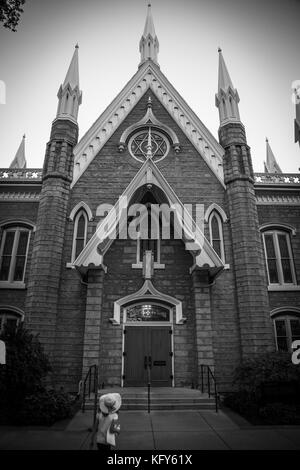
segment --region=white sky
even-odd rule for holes
[[[265,157],[265,136],[269,138],[272,149],[283,172],[297,172],[300,165],[300,146],[294,143],[294,128],[295,106],[292,102],[292,82],[300,78],[299,48],[300,44],[300,0],[273,1],[217,0],[152,0],[152,9],[156,31],[160,43],[159,62],[162,71],[216,138],[219,125],[218,111],[215,104],[218,76],[218,46],[222,47],[224,57],[234,85],[239,91],[241,120],[245,125],[255,171],[262,171]],[[26,132],[26,155],[28,167],[42,167],[46,145],[57,108],[57,92],[65,77],[76,43],[79,42],[80,86],[83,92],[83,102],[79,111],[80,138],[136,72],[140,60],[139,42],[145,23],[147,4],[144,0],[27,0],[17,34],[0,27],[0,79],[6,83],[7,90],[6,105],[0,104],[0,167],[9,167],[23,136]]]

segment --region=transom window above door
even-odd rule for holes
[[[163,306],[151,303],[144,302],[146,303],[137,304],[132,306],[128,306],[125,310],[125,321],[130,323],[141,322],[170,322],[170,308]]]

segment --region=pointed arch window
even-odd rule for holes
[[[297,284],[292,251],[291,244],[290,235],[287,231],[274,229],[275,230],[267,230],[263,232],[263,239],[266,263],[269,285],[273,285],[282,286],[286,285]]]
[[[213,210],[209,217],[209,226],[210,242],[215,251],[223,262],[225,262],[224,242],[223,237],[223,222],[221,217],[217,211]]]
[[[147,210],[147,216],[148,218],[147,223],[147,227],[148,233],[137,239],[137,264],[143,264],[143,257],[146,250],[151,250],[153,254],[154,258],[154,263],[160,264],[160,251],[161,229],[161,217],[155,215],[155,214],[151,209],[151,203],[146,204]]]
[[[72,248],[72,262],[74,262],[82,251],[86,244],[87,238],[87,233],[88,217],[86,212],[83,208],[77,212],[77,213],[74,219],[73,245]]]
[[[25,226],[19,226],[9,225],[5,227],[4,226],[1,238],[0,253],[0,285],[4,287],[8,284],[13,286],[24,285],[24,281],[28,255],[31,230],[32,229]]]
[[[222,101],[223,107],[224,118],[227,118],[227,110],[225,100],[223,97]]]
[[[300,340],[300,310],[294,309],[290,311],[288,309],[285,311],[283,310],[274,315],[270,314],[273,316],[274,328],[276,343],[277,350],[282,351],[292,351],[292,343],[297,340]]]
[[[234,114],[233,101],[231,95],[229,98],[230,109],[231,117],[235,115]]]
[[[20,310],[16,308],[12,307],[0,307],[0,334],[3,333],[4,329],[7,328],[12,331],[15,331],[18,325],[23,322],[24,318],[24,313]]]

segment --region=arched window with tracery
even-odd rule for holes
[[[219,214],[216,210],[213,210],[210,215],[209,218],[209,226],[210,242],[213,247],[215,251],[223,262],[225,261],[224,245],[223,234],[223,223],[222,219]]]
[[[87,238],[87,233],[88,217],[86,212],[83,208],[76,213],[74,220],[73,242],[72,251],[72,262],[74,262],[82,251],[86,244]]]

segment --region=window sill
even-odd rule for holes
[[[300,291],[300,286],[298,285],[269,285],[268,287],[268,291]]]
[[[165,269],[165,264],[161,264],[161,263],[154,262],[154,269]],[[132,268],[135,269],[142,269],[143,267],[143,263],[135,263],[137,264],[132,264]]]
[[[14,282],[4,281],[0,281],[0,289],[8,289],[25,290],[26,288],[26,287],[25,283],[21,282]]]

